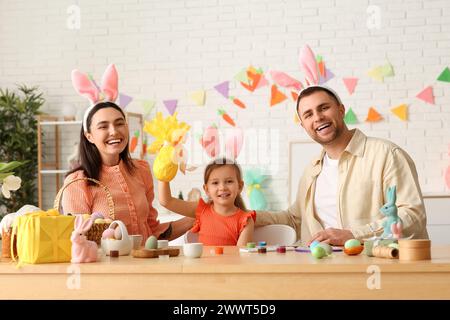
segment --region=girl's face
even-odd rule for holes
[[[243,181],[238,181],[236,170],[233,166],[229,165],[224,165],[217,168],[213,169],[206,184],[204,185],[204,189],[209,198],[217,205],[228,206],[234,206],[234,202],[237,196],[241,193],[243,186]]]
[[[128,126],[122,113],[114,108],[108,107],[110,108],[103,108],[99,110],[92,116],[90,128],[90,132],[85,133],[86,138],[97,147],[100,153],[103,163],[110,166],[119,164],[119,155],[126,147],[128,142],[129,136]]]

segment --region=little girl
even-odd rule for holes
[[[240,168],[235,162],[225,159],[217,159],[207,165],[204,174],[204,183],[203,187],[210,200],[207,204],[201,199],[197,202],[193,202],[185,201],[172,197],[169,182],[158,181],[159,200],[162,206],[172,211],[188,217],[195,217],[196,219],[191,231],[199,234],[199,241],[205,245],[231,245],[244,246],[253,238],[254,223],[252,217],[252,212],[247,212],[243,201],[240,195],[244,185]]]

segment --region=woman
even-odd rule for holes
[[[153,182],[149,164],[145,161],[132,159],[128,150],[129,131],[124,112],[119,106],[112,102],[117,98],[117,74],[113,65],[106,69],[102,82],[102,92],[88,81],[87,77],[77,71],[72,72],[72,79],[75,89],[81,94],[88,97],[91,102],[91,107],[86,111],[80,135],[80,166],[69,172],[65,180],[65,184],[79,178],[92,178],[98,180],[108,188],[112,195],[115,207],[115,219],[124,222],[130,234],[142,234],[144,242],[151,234],[160,239],[176,239],[192,227],[194,219],[186,218],[161,224],[157,219],[157,212],[152,205],[154,194]],[[100,212],[107,218],[109,213],[106,195],[104,190],[93,183],[86,181],[77,181],[68,186],[63,193],[62,202],[64,213],[87,213]],[[107,101],[98,101],[101,96],[105,96]]]

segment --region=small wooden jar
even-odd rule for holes
[[[399,260],[407,261],[426,260],[431,260],[431,241],[424,239],[412,239],[410,240],[398,240],[399,248]]]

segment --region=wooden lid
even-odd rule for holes
[[[399,239],[398,241],[400,249],[401,248],[429,248],[431,245],[431,241],[427,239],[415,239],[403,240]]]

